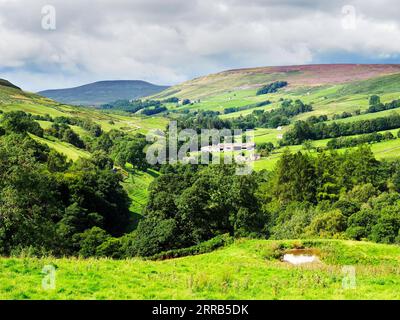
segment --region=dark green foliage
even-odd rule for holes
[[[67,161],[67,157],[64,155],[57,152],[53,150],[52,150],[48,153],[47,160],[47,167],[50,172],[64,172],[70,167],[71,163]]]
[[[114,157],[116,164],[122,167],[129,163],[136,168],[141,170],[145,170],[149,167],[144,150],[147,144],[145,137],[143,135],[137,134],[136,136],[132,137],[133,136],[120,138],[115,139],[113,149],[112,147],[111,153]]]
[[[22,134],[15,134],[7,130],[6,135],[0,138],[0,252],[6,255],[20,252],[26,249],[35,254],[43,254],[50,253],[55,255],[76,254],[80,249],[80,234],[94,227],[102,228],[107,234],[117,236],[124,233],[129,220],[129,199],[120,184],[121,176],[113,172],[110,165],[100,155],[93,162],[89,160],[82,160],[73,165],[62,155],[36,142],[26,135]]]
[[[333,120],[343,119],[348,118],[353,116],[353,114],[348,112],[344,112],[346,111],[342,112],[341,114],[334,114],[332,117]]]
[[[61,116],[63,117],[58,117],[54,118],[55,125],[59,124],[64,126],[67,125],[74,125],[79,126],[88,131],[91,135],[95,137],[99,137],[102,133],[102,131],[101,126],[95,123],[92,120],[88,119],[76,118],[72,118]]]
[[[177,103],[179,102],[179,98],[175,97],[171,97],[169,98],[168,98],[164,100],[163,99],[163,103]]]
[[[149,108],[143,109],[142,113],[147,116],[154,115],[165,111],[168,109],[164,106],[157,106],[159,107]]]
[[[263,142],[265,143],[260,143],[256,145],[257,152],[261,154],[260,155],[264,157],[269,155],[275,148],[273,144],[270,142]]]
[[[3,79],[0,79],[0,86],[3,86],[13,88],[18,90],[22,90],[21,89],[7,80]]]
[[[278,81],[274,82],[264,86],[257,91],[256,95],[260,95],[264,94],[273,93],[277,92],[278,90],[279,89],[288,85],[289,84],[285,81]]]
[[[380,104],[381,103],[380,98],[380,97],[376,95],[372,95],[369,99],[369,105],[372,106],[376,106]]]
[[[61,123],[53,123],[51,127],[52,128],[46,129],[46,133],[55,137],[61,140],[69,143],[77,147],[82,149],[86,147],[84,143],[79,136],[79,135],[74,132],[67,124]]]
[[[275,179],[273,184],[272,193],[278,200],[284,203],[294,201],[303,201],[316,202],[316,174],[314,164],[314,159],[310,156],[299,152],[295,154],[291,154],[286,151],[277,163]]]
[[[400,115],[393,112],[390,116],[344,123],[337,123],[335,122],[330,124],[322,123],[311,124],[305,121],[297,121],[292,129],[285,133],[281,142],[282,145],[300,144],[306,140],[316,140],[344,136],[368,133],[379,131],[394,129],[400,127]]]
[[[365,113],[370,113],[379,112],[381,111],[395,109],[400,107],[400,100],[393,100],[392,102],[384,104],[385,103],[381,103],[380,97],[376,95],[372,95],[369,100],[369,107],[366,111]]]
[[[235,112],[242,111],[254,108],[265,106],[270,104],[272,103],[268,100],[264,101],[252,104],[239,107],[233,107],[225,108],[223,111],[224,114],[234,113]]]
[[[312,111],[313,110],[311,105],[304,104],[301,100],[297,100],[293,102],[292,100],[284,100],[279,108],[269,111],[259,110],[255,110],[252,114],[232,120],[232,127],[244,129],[251,129],[256,127],[260,127],[275,128],[279,126],[286,125],[290,123],[289,119],[299,114]]]
[[[220,235],[213,238],[207,241],[201,243],[197,245],[185,248],[165,251],[157,254],[148,258],[148,259],[153,260],[162,260],[187,256],[191,255],[195,255],[207,253],[230,244],[235,240],[228,234],[223,234],[225,235]]]
[[[333,149],[347,148],[356,146],[362,144],[369,143],[378,142],[386,140],[390,140],[395,139],[395,138],[391,132],[386,132],[383,134],[375,132],[373,133],[367,134],[355,137],[343,137],[335,138],[327,142],[327,147]]]
[[[223,166],[208,167],[196,171],[186,170],[182,172],[167,173],[160,176],[150,189],[150,198],[145,214],[145,218],[140,223],[136,232],[135,249],[138,255],[150,256],[166,250],[182,248],[195,245],[221,234],[227,233],[238,236],[262,236],[265,228],[266,218],[259,209],[259,205],[255,194],[258,184],[254,176],[241,176],[235,175],[235,168],[231,166]]]
[[[152,115],[166,111],[168,109],[162,105],[160,101],[156,100],[143,100],[145,101],[139,100],[118,100],[111,103],[105,104],[100,107],[103,109],[107,109],[120,110],[131,113],[135,113],[141,110],[143,114],[148,115]]]
[[[1,124],[5,130],[11,131],[17,133],[31,133],[40,137],[43,137],[43,130],[40,126],[31,116],[22,111],[13,111],[4,114],[1,120]]]
[[[78,235],[79,239],[79,248],[80,246],[79,255],[85,257],[98,256],[97,248],[108,240],[111,237],[105,231],[97,227],[93,227]],[[103,244],[102,250],[104,250],[104,246]]]
[[[203,129],[219,129],[230,128],[231,124],[228,120],[224,120],[218,117],[219,112],[209,111],[203,111],[195,114],[188,114],[183,116],[178,119],[178,127],[181,129],[193,129],[199,132]]]
[[[318,116],[312,116],[307,118],[306,121],[311,124],[314,124],[319,122],[323,122],[328,120],[328,117],[325,115],[319,115],[321,116],[316,117]]]

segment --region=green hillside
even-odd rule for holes
[[[162,130],[166,127],[168,120],[160,116],[149,117],[124,113],[115,113],[102,111],[91,108],[79,107],[62,104],[36,94],[30,93],[23,91],[11,84],[5,80],[0,81],[0,112],[5,113],[15,111],[22,111],[32,115],[44,117],[48,116],[54,118],[58,117],[75,118],[91,121],[99,125],[104,132],[108,132],[112,130],[118,130],[129,135],[142,134],[146,134],[149,130],[158,129]],[[132,211],[139,214],[146,201],[146,189],[151,180],[153,179],[151,174],[138,171],[124,181],[124,186],[128,192],[132,199]],[[39,137],[33,134],[29,134],[31,138],[66,156],[70,160],[75,161],[81,158],[91,159],[91,151],[76,147],[72,144],[49,135]],[[83,139],[90,139],[90,134],[87,130],[75,125],[68,126]],[[37,121],[43,129],[48,129],[52,126],[52,122],[40,120]]]
[[[218,118],[228,121],[250,116],[255,112],[267,112],[279,108],[284,100],[290,99],[294,101],[298,99],[312,106],[312,111],[299,114],[290,119],[290,124],[282,126],[282,131],[275,128],[255,127],[255,143],[273,143],[275,148],[268,157],[264,157],[254,164],[256,169],[271,169],[283,150],[279,144],[282,135],[291,130],[295,122],[299,120],[306,120],[311,117],[327,116],[326,123],[348,123],[388,116],[394,113],[399,113],[400,108],[371,113],[365,113],[369,107],[369,99],[371,95],[379,95],[381,101],[385,104],[400,98],[400,65],[313,65],[307,66],[273,67],[231,70],[198,78],[172,87],[150,98],[162,100],[173,97],[190,100],[190,104],[169,104],[169,110],[175,118],[188,113],[205,112],[215,112],[219,114]],[[393,158],[400,145],[400,139],[388,142],[377,142],[372,145],[373,150],[378,158]],[[263,85],[283,80],[288,82],[288,86],[270,94],[257,95],[257,90]],[[313,141],[312,146],[325,147],[328,140],[323,141]],[[334,118],[344,113],[353,113],[352,117],[342,118]],[[293,151],[302,150],[301,146],[288,146]],[[271,102],[263,106],[257,106],[265,101]],[[390,130],[397,138],[397,131]]]
[[[19,110],[36,115],[49,115],[53,117],[77,117],[90,119],[99,124],[103,130],[108,131],[112,129],[116,129],[131,133],[138,132],[145,133],[150,129],[164,128],[168,121],[161,117],[142,117],[137,115],[121,114],[103,112],[90,108],[78,107],[59,103],[39,95],[4,86],[0,86],[0,110],[6,112]]]
[[[164,99],[164,98],[174,96],[181,98],[198,99],[205,99],[226,93],[243,90],[257,88],[267,83],[279,80],[284,80],[289,82],[289,88],[314,87],[329,85],[340,84],[373,78],[380,76],[400,73],[400,65],[357,65],[345,64],[343,65],[321,65],[269,67],[230,70],[197,78],[172,87],[152,97]]]
[[[240,299],[391,299],[396,300],[400,299],[398,270],[400,251],[400,247],[387,245],[359,242],[332,240],[277,241],[248,240],[239,240],[232,245],[206,254],[163,261],[149,261],[137,259],[115,261],[107,259],[61,259],[45,258],[41,259],[25,258],[0,259],[0,299],[6,299]],[[314,249],[320,261],[315,263],[296,266],[280,260],[286,249],[301,246]],[[55,289],[43,289],[42,284],[44,275],[41,270],[47,265],[55,266]],[[355,273],[354,287],[343,286],[348,275],[344,270],[344,266],[354,267]]]
[[[0,210],[5,223],[0,224],[0,250],[0,298],[9,299],[386,299],[399,299],[400,213],[400,65],[317,65],[233,70],[192,80],[119,109],[105,110],[68,105],[0,83]],[[144,136],[152,129],[165,130],[170,120],[177,120],[179,129],[243,128],[253,131],[259,160],[254,161],[254,172],[249,175],[238,175],[234,165],[213,166],[148,164],[144,151],[150,147]],[[314,256],[317,262],[294,266],[281,258],[291,250],[301,250]],[[54,265],[56,272],[56,287],[50,290],[42,289],[43,266]],[[344,287],[344,266],[355,268],[355,288]]]
[[[144,81],[134,80],[120,80],[118,81],[101,81],[73,88],[48,90],[39,92],[40,95],[50,98],[62,103],[75,105],[96,106],[122,99],[138,99],[145,96],[155,94],[168,88],[168,86],[159,86]]]

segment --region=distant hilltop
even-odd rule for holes
[[[3,79],[0,79],[0,86],[10,87],[16,89],[20,90],[22,89],[17,86],[13,84],[7,80]]]
[[[167,86],[162,86],[139,80],[118,80],[114,81],[101,81],[88,84],[72,88],[39,91],[38,94],[57,101],[63,103],[75,105],[96,106],[118,100],[127,99],[127,100],[136,99],[147,96],[156,94],[170,87]]]

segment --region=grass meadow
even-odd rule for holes
[[[285,241],[251,240],[241,239],[229,246],[206,254],[162,261],[93,259],[77,259],[32,258],[26,257],[0,259],[0,299],[400,299],[400,246],[337,240],[301,240]],[[286,249],[298,247],[313,248],[319,258],[319,262],[295,266],[279,259]],[[48,264],[55,268],[55,289],[41,285],[47,279],[43,269]],[[349,266],[356,273],[352,286],[345,286],[349,276]]]

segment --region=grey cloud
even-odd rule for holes
[[[142,79],[162,84],[173,84],[196,76],[231,68],[252,66],[311,63],[318,60],[319,55],[331,52],[346,52],[350,54],[361,54],[379,59],[389,59],[398,56],[400,51],[398,14],[400,10],[395,0],[372,1],[360,0],[349,1],[273,0],[122,0],[69,0],[0,0],[0,77],[8,77],[26,88],[34,90],[80,84],[84,82],[105,79]],[[42,5],[53,4],[57,11],[57,31],[44,31],[40,25]],[[356,11],[356,30],[347,30],[342,27],[342,9],[343,5],[353,5]]]

